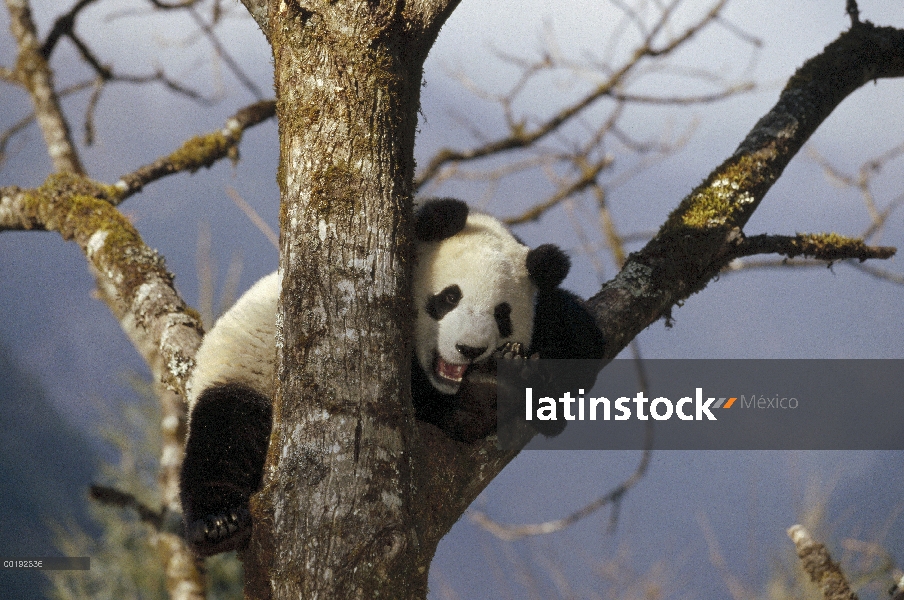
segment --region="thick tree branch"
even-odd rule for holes
[[[142,189],[144,185],[166,176],[183,171],[195,172],[202,167],[209,167],[219,159],[229,156],[235,157],[244,130],[273,117],[275,113],[275,102],[271,100],[264,100],[243,108],[227,120],[223,129],[190,139],[173,153],[122,177],[115,185],[117,192],[116,204]]]
[[[588,301],[608,342],[607,355],[614,356],[645,327],[668,312],[673,305],[701,288],[745,247],[741,229],[769,188],[812,132],[847,94],[872,78],[904,75],[904,32],[864,24],[843,35],[818,56],[807,62],[789,82],[776,106],[755,127],[733,155],[683,201],[651,242],[641,251],[630,256],[616,278],[604,285],[601,291]],[[416,455],[429,458],[429,473],[420,468],[415,473],[423,502],[421,514],[425,529],[423,539],[433,541],[431,534],[441,535],[486,485],[518,452],[499,452],[493,438],[463,449],[430,426],[421,425]],[[860,252],[848,240],[823,238],[795,239],[786,250],[830,252],[832,247],[843,248],[847,256]],[[889,254],[889,249],[867,249],[868,253]],[[443,473],[442,481],[437,481],[435,473]],[[771,247],[778,249],[775,238]]]
[[[59,172],[84,173],[69,131],[69,127],[61,110],[54,85],[52,72],[42,52],[27,0],[5,0],[10,14],[10,27],[18,46],[18,55],[14,75],[28,92],[32,100],[39,125],[55,170]]]
[[[63,238],[75,241],[82,248],[96,277],[99,295],[106,302],[128,336],[151,369],[161,401],[162,424],[161,493],[167,515],[178,515],[178,474],[184,440],[186,407],[184,401],[185,383],[193,365],[194,354],[201,341],[200,317],[184,303],[172,286],[172,276],[166,271],[162,258],[144,244],[134,227],[110,202],[119,194],[114,187],[96,183],[82,176],[61,173],[51,176],[39,189],[27,190],[12,187],[0,189],[0,228],[39,229],[58,232]],[[171,598],[182,600],[204,600],[204,579],[199,565],[179,536],[167,531],[161,531],[154,537],[163,559]]]
[[[172,286],[173,278],[156,252],[146,246],[133,226],[109,201],[117,192],[113,187],[99,184],[83,177],[66,174],[53,175],[39,188],[26,190],[13,187],[0,189],[0,229],[41,229],[58,232],[65,239],[72,240],[79,244],[99,278],[100,291],[128,334],[151,368],[156,380],[181,393],[193,363],[193,357],[201,338],[201,326],[196,314],[185,305]]]
[[[732,258],[742,237],[740,232],[764,196],[808,138],[845,97],[871,79],[904,76],[904,31],[863,22],[856,24],[815,57],[807,61],[788,82],[777,103],[754,127],[732,156],[710,174],[704,182],[682,201],[651,242],[640,251],[630,256],[621,272],[588,302],[608,342],[607,355],[613,357],[645,327],[670,311],[672,306],[703,288]]]

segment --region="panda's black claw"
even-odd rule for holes
[[[203,557],[240,548],[250,535],[252,522],[250,513],[245,507],[228,510],[216,515],[211,514],[196,520],[186,525],[186,539],[191,545],[196,554]]]
[[[511,359],[521,359],[525,357],[525,350],[523,344],[516,342],[506,342],[495,351],[496,358]]]

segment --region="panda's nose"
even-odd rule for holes
[[[480,356],[486,351],[487,347],[478,348],[469,346],[462,344],[456,344],[455,347],[458,352],[462,355],[469,360],[474,360]]]

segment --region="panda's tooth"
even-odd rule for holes
[[[465,372],[468,366],[467,364],[460,365],[447,362],[440,357],[438,357],[436,363],[436,372],[439,377],[451,381],[460,382],[463,378]]]

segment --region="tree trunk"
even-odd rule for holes
[[[455,3],[443,2],[441,7],[369,2],[270,3],[268,36],[273,47],[281,155],[278,176],[281,193],[281,256],[282,290],[277,330],[278,379],[273,431],[261,495],[253,501],[254,532],[246,558],[246,596],[256,598],[425,598],[427,571],[434,548],[419,545],[411,515],[410,455],[404,451],[415,427],[409,394],[411,308],[409,290],[412,242],[408,237],[414,164],[413,151],[423,60],[440,24]]]

